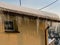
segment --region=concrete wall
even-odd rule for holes
[[[39,21],[39,28],[37,32],[37,25],[36,20],[33,20],[26,18],[23,19],[21,16],[17,16],[13,19],[16,19],[16,22],[18,26],[18,31],[21,33],[5,33],[4,24],[4,20],[8,20],[6,19],[7,15],[6,17],[1,11],[0,14],[0,19],[1,17],[0,22],[0,45],[45,45],[45,32],[44,28],[45,30],[45,25],[46,25],[44,21]]]

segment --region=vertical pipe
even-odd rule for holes
[[[46,28],[45,29],[45,45],[48,45],[48,31],[49,25],[47,24],[48,22],[46,19],[45,24]]]
[[[47,30],[45,30],[45,45],[47,45]]]

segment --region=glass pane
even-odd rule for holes
[[[13,23],[12,21],[5,21],[5,29],[8,30],[12,30],[13,31],[14,30]]]

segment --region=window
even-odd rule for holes
[[[13,22],[11,21],[6,21],[4,22],[5,26],[5,30],[8,31],[14,31],[14,29]]]
[[[10,12],[7,16],[7,14],[3,17],[5,17],[4,22],[4,24],[5,32],[10,33],[19,33],[17,24],[16,17],[17,16],[10,15]]]
[[[5,32],[6,32],[10,33],[8,32],[13,33],[18,33],[18,29],[16,25],[16,23],[15,25],[13,21],[4,21]]]

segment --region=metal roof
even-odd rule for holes
[[[55,14],[47,12],[42,11],[35,9],[28,8],[19,6],[16,6],[4,3],[0,2],[0,10],[4,11],[15,12],[13,13],[23,14],[31,16],[34,16],[39,17],[43,19],[46,19],[54,21],[54,20],[60,22],[60,21],[59,17]]]

